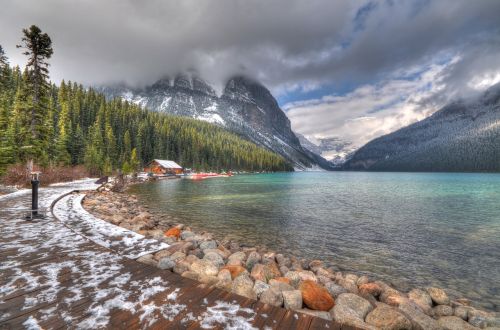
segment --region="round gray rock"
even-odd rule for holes
[[[208,240],[210,241],[205,241],[200,243],[200,249],[202,250],[209,249],[213,249],[217,248],[217,245],[215,241],[213,240]]]
[[[283,291],[282,294],[284,303],[284,307],[288,309],[292,309],[294,310],[301,309],[303,304],[301,292],[300,290],[293,290],[289,291]]]
[[[204,255],[203,260],[207,260],[211,262],[218,267],[220,267],[224,265],[224,260],[221,255],[215,252],[209,252]]]
[[[408,330],[412,329],[412,325],[411,321],[395,308],[389,306],[384,304],[381,304],[378,306],[366,316],[366,323],[381,329],[386,330]]]
[[[455,316],[445,316],[438,319],[438,322],[441,327],[447,330],[472,330],[477,329],[460,318]]]
[[[440,288],[430,287],[428,289],[427,287],[427,292],[436,305],[448,305],[450,304],[450,300],[448,296],[444,290]]]
[[[271,287],[263,292],[260,297],[261,302],[275,306],[281,307],[283,304],[283,298],[282,293],[278,291]]]
[[[255,299],[257,298],[257,296],[253,289],[254,285],[253,281],[250,278],[247,274],[245,274],[237,277],[233,282],[232,291],[235,293],[248,298]]]

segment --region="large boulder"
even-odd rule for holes
[[[191,270],[201,275],[217,276],[218,272],[218,267],[209,261],[207,260],[199,260],[195,261],[191,264]]]
[[[352,293],[357,294],[359,291],[358,287],[356,283],[353,279],[346,278],[338,281],[339,284],[343,287],[349,292]]]
[[[412,289],[408,294],[408,298],[422,309],[425,313],[429,313],[432,306],[432,301],[431,297],[426,291],[419,289]]]
[[[137,261],[145,264],[153,266],[157,266],[158,262],[159,261],[155,260],[152,254],[147,254],[138,258]]]
[[[445,305],[437,305],[439,306],[435,306],[432,310],[432,315],[436,317],[447,316],[452,316],[453,314],[453,309],[451,306]]]
[[[246,254],[243,252],[239,251],[230,255],[228,258],[229,261],[242,263],[244,262],[246,258]]]
[[[253,268],[252,267],[251,275],[255,280],[259,280],[264,282],[268,282],[271,279],[282,276],[277,266],[274,262],[271,262],[265,265],[263,264],[255,264]]]
[[[445,316],[438,319],[438,323],[443,329],[450,330],[472,330],[476,329],[475,327],[471,326],[471,325],[460,318],[455,316]]]
[[[181,230],[180,229],[176,227],[173,227],[166,231],[164,235],[167,237],[173,237],[177,239],[179,238],[181,234]]]
[[[178,274],[181,274],[185,272],[190,270],[190,268],[191,264],[185,260],[180,260],[176,262],[173,268],[173,271]]]
[[[336,301],[335,307],[332,311],[335,315],[335,308],[338,307],[337,312],[345,311],[349,309],[352,310],[352,314],[356,315],[358,319],[363,320],[367,314],[373,310],[373,306],[365,299],[355,294],[351,293],[344,293],[339,295]]]
[[[170,270],[174,268],[176,261],[171,258],[172,257],[167,256],[162,258],[158,261],[158,268],[162,269],[166,269]]]
[[[302,294],[304,304],[309,308],[313,310],[328,311],[334,306],[335,302],[333,298],[330,294],[325,288],[320,286],[315,282],[311,280],[306,280],[301,283],[299,288]]]
[[[430,287],[428,289],[427,287],[427,292],[430,296],[433,302],[437,305],[448,305],[450,304],[450,300],[448,296],[444,290],[440,288]]]
[[[305,281],[307,280],[317,282],[318,280],[315,274],[311,271],[304,270],[300,270],[299,272],[298,270],[298,275],[301,281]]]
[[[262,260],[262,258],[260,254],[258,252],[254,251],[248,255],[246,262],[246,267],[248,270],[252,270],[254,266]]]
[[[286,278],[290,279],[290,284],[294,287],[298,288],[298,284],[299,285],[301,280],[298,272],[296,271],[288,271],[285,275]]]
[[[181,239],[183,240],[187,240],[195,236],[195,234],[191,231],[182,231],[180,235]]]
[[[200,243],[200,248],[201,250],[212,249],[216,249],[217,247],[217,245],[215,241],[213,240],[208,240],[210,241],[205,241]]]
[[[221,268],[229,271],[232,278],[233,279],[237,277],[242,274],[248,274],[247,270],[242,266],[238,265],[228,265]]]
[[[203,260],[207,260],[211,262],[218,267],[220,267],[224,265],[224,261],[221,255],[215,252],[209,252],[204,255]]]
[[[359,285],[358,290],[359,288],[359,294],[364,295],[370,294],[371,295],[375,297],[377,297],[382,293],[382,289],[379,284],[375,283],[371,282],[373,283],[366,283]]]
[[[472,310],[473,308],[469,306],[456,306],[454,310],[454,314],[452,315],[459,317],[464,320],[467,321],[468,319],[468,314],[469,310]]]
[[[270,288],[270,285],[262,281],[258,280],[256,280],[254,285],[253,290],[257,296],[258,297],[260,297],[263,292]]]
[[[270,288],[266,290],[261,294],[260,299],[261,302],[275,306],[281,307],[283,304],[283,297],[281,292],[274,289],[274,288],[270,287]]]
[[[341,294],[349,292],[343,287],[334,283],[335,282],[327,282],[326,284],[325,282],[325,287],[334,298],[336,298]]]
[[[273,280],[272,279],[269,283],[270,287],[271,287],[280,292],[286,291],[290,291],[294,290],[294,287],[284,282],[277,281]]]
[[[301,309],[303,304],[302,295],[300,290],[292,290],[290,291],[283,291],[282,294],[285,308],[294,310]]]
[[[421,330],[443,330],[436,320],[423,313],[422,310],[410,301],[408,301],[399,305],[399,309],[410,319],[413,325],[414,329]]]
[[[218,274],[217,277],[218,281],[216,285],[217,288],[222,289],[227,291],[231,291],[232,289],[232,277],[230,271],[226,269],[222,269]]]
[[[254,285],[253,281],[252,281],[248,275],[241,275],[236,278],[233,282],[232,291],[237,294],[248,298],[255,299],[257,298],[257,296],[253,289]]]
[[[410,320],[403,314],[396,309],[385,304],[379,304],[376,308],[367,315],[365,320],[367,324],[374,326],[382,330],[412,330],[412,324]]]

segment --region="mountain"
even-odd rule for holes
[[[314,153],[319,155],[330,162],[333,165],[337,167],[345,162],[352,154],[355,150],[355,147],[349,142],[341,139],[337,137],[323,138],[317,139],[319,141],[319,145],[312,142],[304,136],[300,134],[296,133],[302,146],[307,149]]]
[[[378,138],[370,142],[361,148],[343,165],[343,169],[350,170],[399,171],[465,171],[469,172],[492,171],[500,171],[500,84],[496,84],[479,96],[471,99],[461,100],[451,103],[436,112],[432,116],[387,135]]]
[[[325,169],[331,169],[331,164],[319,156],[302,147],[298,139],[291,129],[290,121],[281,109],[269,90],[259,83],[243,76],[237,76],[229,79],[219,97],[215,91],[210,85],[195,75],[183,74],[177,76],[173,79],[166,77],[145,88],[137,89],[119,86],[99,88],[99,90],[109,97],[120,97],[152,110],[176,115],[189,117],[214,123],[242,136],[281,155],[293,164],[296,169],[304,170],[319,166]]]

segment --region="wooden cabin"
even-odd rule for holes
[[[151,173],[155,175],[166,175],[170,174],[174,175],[178,175],[183,173],[183,168],[175,162],[170,160],[165,160],[155,159],[145,166],[144,172]]]

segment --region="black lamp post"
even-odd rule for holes
[[[29,218],[31,219],[40,217],[38,213],[38,191],[40,180],[39,182],[39,177],[41,173],[42,172],[32,172],[31,175],[32,195],[32,201],[31,210]]]

